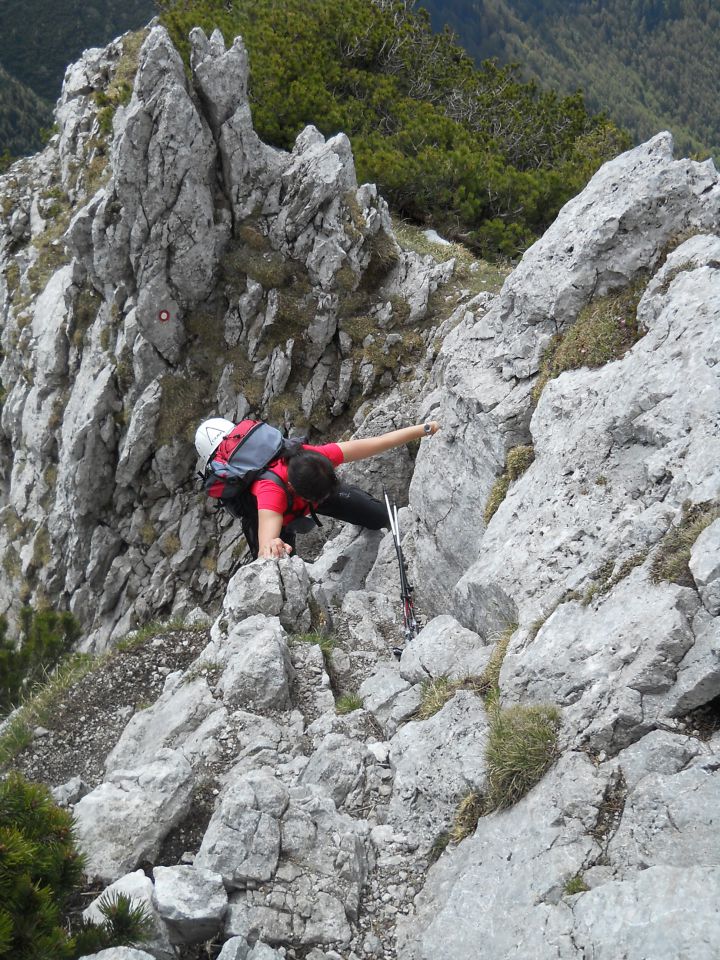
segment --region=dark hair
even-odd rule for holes
[[[335,492],[339,484],[333,465],[327,457],[317,452],[301,448],[294,451],[289,451],[284,458],[288,465],[288,478],[293,488],[299,496],[311,502],[317,503]]]

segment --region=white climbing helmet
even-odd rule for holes
[[[195,446],[198,454],[202,459],[202,470],[204,471],[211,456],[225,437],[234,429],[235,425],[232,421],[222,418],[212,418],[202,423],[198,428],[195,435]]]

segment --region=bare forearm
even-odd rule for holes
[[[339,446],[343,452],[344,462],[351,462],[368,458],[403,445],[428,435],[423,424],[416,425],[392,431],[377,437],[340,442]],[[431,435],[438,431],[440,425],[435,421],[431,421],[430,426]]]
[[[261,509],[258,513],[258,526],[259,558],[275,558],[285,556],[290,553],[291,548],[280,539],[283,516],[273,511]]]

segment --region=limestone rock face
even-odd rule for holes
[[[544,351],[555,332],[566,330],[589,301],[621,288],[657,267],[665,249],[690,228],[711,233],[717,228],[718,176],[712,164],[673,160],[669,136],[663,135],[603,166],[579,197],[567,204],[546,234],[529,250],[485,313],[471,313],[446,337],[432,376],[437,387],[425,403],[435,403],[444,430],[420,450],[410,495],[420,529],[417,545],[418,573],[437,612],[447,612],[445,597],[449,592],[462,622],[484,634],[519,616],[534,621],[566,591],[589,577],[608,557],[622,560],[654,544],[668,526],[662,511],[678,510],[684,499],[703,500],[713,497],[714,421],[718,397],[712,370],[717,347],[716,330],[717,236],[695,236],[673,251],[648,285],[637,314],[646,335],[619,361],[593,371],[573,370],[548,383],[534,410],[530,392]],[[510,447],[533,442],[536,461],[515,484],[486,529],[481,514]],[[683,385],[697,376],[700,390],[690,396]]]

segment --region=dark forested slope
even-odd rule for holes
[[[154,0],[20,0],[0,0],[2,11],[0,34],[0,154],[16,156],[32,152],[40,147],[40,129],[52,124],[52,107],[59,95],[66,66],[75,60],[86,48],[105,45],[116,36],[147,23],[155,13]]]
[[[672,129],[679,152],[708,152],[720,157],[720,100],[717,93],[717,79],[720,62],[720,4],[713,0],[511,0],[421,0],[438,31],[447,23],[457,34],[462,46],[477,60],[496,56],[501,63],[518,62],[525,77],[566,93],[581,89],[591,110],[604,110],[639,142],[663,129]]]
[[[0,63],[6,71],[45,100],[54,102],[59,95],[65,68],[86,48],[104,45],[123,32],[144,25],[155,13],[154,0],[60,0],[2,0],[2,29],[0,33]]]
[[[5,155],[16,156],[41,147],[41,129],[52,125],[52,110],[50,104],[36,96],[34,92],[13,78],[0,66],[0,156]]]

